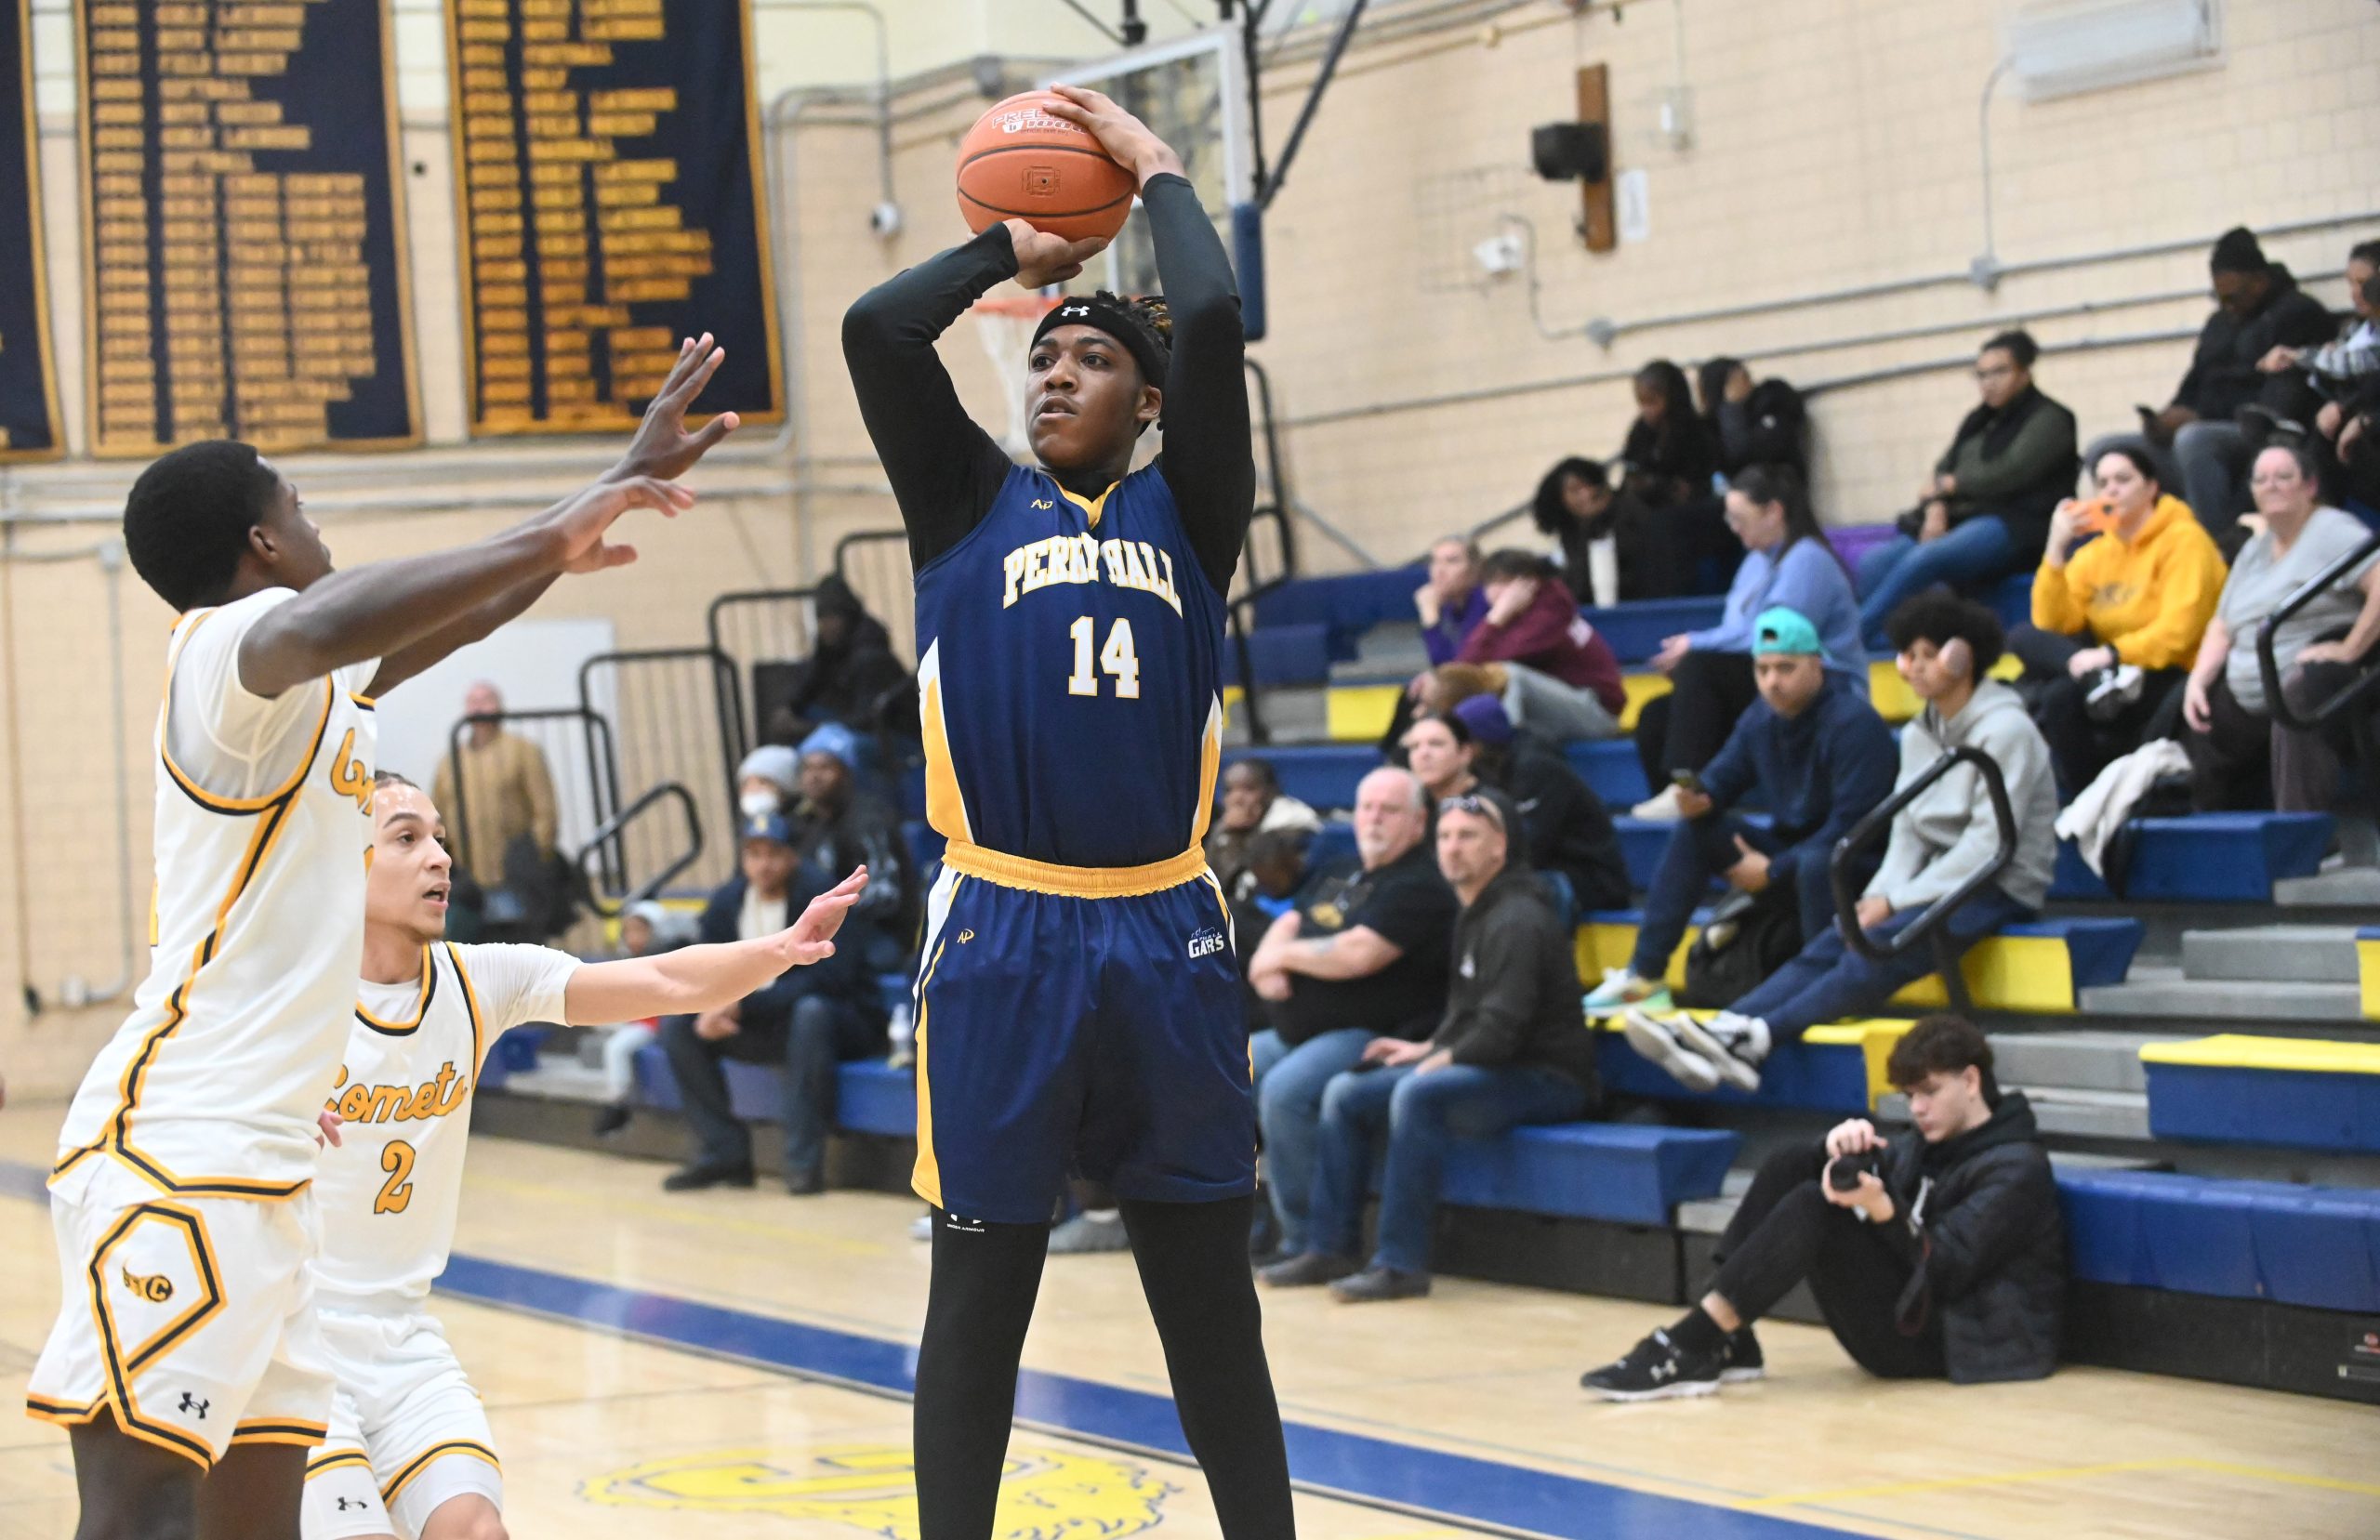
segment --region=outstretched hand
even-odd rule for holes
[[[774,939],[787,967],[811,966],[835,954],[833,939],[868,884],[868,871],[863,864],[829,891],[813,900],[797,921]]]
[[[723,412],[692,433],[685,427],[686,413],[726,359],[724,348],[716,347],[711,333],[697,339],[683,339],[677,362],[659,391],[648,406],[628,446],[608,479],[650,478],[668,480],[682,475],[741,424],[736,413]]]
[[[671,518],[694,503],[694,494],[688,489],[672,482],[640,477],[623,480],[602,480],[581,491],[548,516],[564,538],[563,572],[578,575],[632,563],[638,555],[633,546],[607,542],[604,537],[613,523],[632,507],[654,508]]]

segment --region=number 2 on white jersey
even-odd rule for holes
[[[1115,693],[1120,700],[1140,698],[1140,666],[1130,620],[1119,616],[1111,628],[1105,644],[1098,651],[1098,665],[1115,680]],[[1085,614],[1069,627],[1074,645],[1074,671],[1067,682],[1070,694],[1096,697],[1100,692],[1099,680],[1092,671],[1094,618]]]

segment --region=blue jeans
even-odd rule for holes
[[[1251,1034],[1250,1042],[1269,1199],[1278,1225],[1284,1253],[1304,1251],[1307,1235],[1307,1201],[1314,1183],[1317,1126],[1325,1091],[1334,1076],[1355,1068],[1374,1034],[1363,1028],[1329,1031],[1294,1046],[1284,1044],[1276,1031],[1268,1030]]]
[[[1755,849],[1773,857],[1785,845],[1772,831],[1719,814],[1674,823],[1646,894],[1643,922],[1629,969],[1640,979],[1663,979],[1697,905],[1709,894],[1710,885],[1742,857],[1734,841],[1739,835]],[[1798,862],[1792,876],[1805,943],[1831,926],[1834,911],[1828,862],[1815,851]]]
[[[1451,1065],[1420,1075],[1411,1066],[1350,1072],[1332,1078],[1322,1100],[1318,1161],[1311,1196],[1309,1252],[1352,1257],[1359,1244],[1363,1206],[1378,1148],[1385,1146],[1374,1266],[1409,1271],[1425,1270],[1442,1168],[1451,1139],[1499,1135],[1517,1125],[1575,1121],[1588,1111],[1587,1094],[1575,1081],[1540,1068]]]
[[[1996,515],[1979,514],[1959,524],[1937,540],[1923,544],[1903,533],[1870,550],[1859,563],[1856,587],[1862,597],[1861,620],[1863,638],[1871,648],[1888,646],[1884,625],[1895,609],[1907,599],[1942,583],[1963,587],[2006,575],[2016,568],[2018,553],[2005,523]]]
[[[694,1138],[696,1160],[724,1165],[747,1165],[751,1160],[750,1135],[733,1112],[721,1061],[728,1060],[784,1066],[781,1132],[787,1179],[813,1179],[823,1172],[826,1138],[834,1121],[838,1063],[883,1052],[883,1031],[847,1001],[809,994],[794,1002],[787,1016],[747,1018],[739,1031],[722,1039],[706,1040],[694,1034],[692,1016],[670,1017],[659,1033],[681,1098],[683,1115]]]
[[[1777,973],[1729,1007],[1738,1014],[1765,1020],[1774,1044],[1798,1041],[1810,1026],[1875,1011],[1901,988],[1937,971],[1934,946],[1928,941],[1880,963],[1851,950],[1831,924]],[[1946,929],[1954,952],[1961,956],[1974,942],[2011,923],[2030,919],[2035,912],[2018,904],[1994,885],[1975,895],[1950,917]],[[1889,941],[1926,912],[1922,907],[1896,914],[1870,933],[1879,941]]]

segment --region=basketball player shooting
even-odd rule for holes
[[[1224,599],[1251,517],[1254,481],[1238,301],[1223,249],[1170,148],[1103,94],[1060,86],[1044,110],[1083,128],[1138,181],[1166,297],[1071,296],[1044,318],[1025,362],[1033,466],[1015,465],[961,407],[933,342],[980,296],[1009,278],[1032,290],[1076,276],[1104,240],[1066,241],[1012,217],[875,288],[846,314],[843,344],[864,417],[896,495],[914,559],[930,821],[949,841],[929,911],[918,994],[918,1191],[935,1210],[931,1292],[916,1375],[914,1463],[924,1540],[980,1540],[991,1533],[1024,1338],[1035,1301],[1052,1214],[1070,1168],[1117,1191],[1190,1446],[1205,1470],[1224,1534],[1242,1540],[1293,1533],[1286,1458],[1247,1254],[1256,1134],[1246,1033],[1225,904],[1201,853],[1219,765]],[[1138,439],[1162,417],[1165,449],[1148,467],[1129,470]]]
[[[334,1145],[321,1159],[322,1253],[315,1263],[321,1335],[337,1384],[324,1444],[308,1463],[301,1540],[504,1540],[502,1472],[483,1406],[427,1305],[432,1281],[444,1270],[456,1234],[474,1091],[488,1051],[502,1033],[528,1020],[586,1025],[704,1011],[739,1000],[790,970],[833,955],[833,939],[868,880],[864,867],[810,903],[791,926],[773,935],[595,965],[540,945],[444,943],[452,866],[441,813],[416,783],[387,771],[377,777],[362,978],[324,1121]]]
[[[68,1111],[49,1186],[64,1300],[27,1390],[29,1415],[70,1428],[84,1540],[296,1537],[307,1449],[322,1441],[332,1399],[306,1266],[316,1246],[317,1115],[345,1048],[363,938],[375,751],[374,698],[521,613],[562,574],[596,573],[635,559],[610,533],[631,508],[681,512],[694,498],[673,481],[737,426],[730,413],[689,432],[684,415],[726,356],[707,337],[688,343],[622,458],[604,478],[511,530],[465,547],[333,573],[329,551],[290,482],[246,443],[207,441],[165,454],[135,481],[123,520],[126,551],[139,576],[176,611],[156,738],[153,962],[128,1018],[97,1058]]]

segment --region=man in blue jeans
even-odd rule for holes
[[[784,1066],[783,1126],[786,1188],[797,1197],[823,1191],[826,1137],[833,1122],[837,1062],[883,1053],[886,1018],[858,946],[847,946],[815,966],[795,968],[738,1002],[701,1014],[668,1018],[660,1034],[697,1149],[692,1161],[664,1179],[665,1191],[691,1191],[721,1185],[751,1186],[755,1179],[749,1134],[732,1110],[721,1060],[729,1059]],[[700,921],[700,941],[727,942],[774,933],[832,884],[798,858],[786,820],[766,813],[747,821],[741,844],[739,875],[714,893]]]
[[[1601,1018],[1633,1007],[1658,1013],[1673,1007],[1664,978],[1694,912],[1717,877],[1734,891],[1796,905],[1805,943],[1832,926],[1830,867],[1833,843],[1890,794],[1896,753],[1890,731],[1866,698],[1826,669],[1821,638],[1809,620],[1792,608],[1771,607],[1753,621],[1752,652],[1758,699],[1738,722],[1718,755],[1700,771],[1699,791],[1679,790],[1680,811],[1647,893],[1634,954],[1626,968],[1612,969],[1585,1001],[1586,1015]],[[1765,829],[1728,816],[1757,791],[1774,817]]]
[[[1986,676],[2003,650],[2003,632],[1996,614],[1973,601],[1937,592],[1907,600],[1889,622],[1899,670],[1925,708],[1902,732],[1898,785],[1907,786],[1950,749],[1976,747],[2000,768],[2016,820],[2016,849],[2009,864],[1950,915],[1944,928],[1954,954],[2009,923],[2032,917],[2046,898],[2055,865],[2056,794],[2047,744],[2014,690]],[[1879,962],[1849,948],[1835,928],[1828,928],[1767,981],[1706,1022],[1683,1012],[1666,1017],[1637,1007],[1624,1012],[1629,1045],[1692,1089],[1710,1091],[1724,1083],[1749,1093],[1759,1089],[1760,1065],[1777,1044],[1798,1041],[1811,1025],[1875,1011],[1901,988],[1936,970],[1935,949],[1924,943]],[[2001,841],[1994,809],[1977,770],[1963,764],[1937,781],[1895,815],[1884,861],[1857,905],[1857,922],[1878,942],[1890,941],[1992,861]]]
[[[1526,862],[1518,810],[1501,792],[1483,789],[1442,802],[1435,834],[1438,866],[1464,906],[1454,935],[1453,971],[1444,1019],[1427,1042],[1375,1037],[1363,1050],[1360,1066],[1332,1078],[1324,1096],[1304,1251],[1259,1274],[1272,1286],[1330,1285],[1342,1303],[1416,1297],[1429,1293],[1428,1249],[1442,1168],[1451,1139],[1501,1134],[1517,1125],[1570,1121],[1585,1115],[1596,1102],[1595,1046],[1580,1018],[1572,936]],[[1376,1246],[1368,1268],[1357,1259],[1364,1203],[1381,1146],[1385,1145]]]
[[[1333,1076],[1355,1066],[1374,1040],[1424,1037],[1443,1009],[1458,904],[1425,843],[1430,814],[1421,783],[1405,769],[1384,768],[1369,773],[1358,786],[1354,820],[1358,856],[1322,867],[1301,888],[1293,909],[1273,923],[1249,963],[1249,978],[1272,1024],[1250,1036],[1268,1193],[1279,1236],[1279,1255],[1298,1255],[1306,1239],[1306,1198],[1313,1180],[1315,1131],[1324,1092]]]

